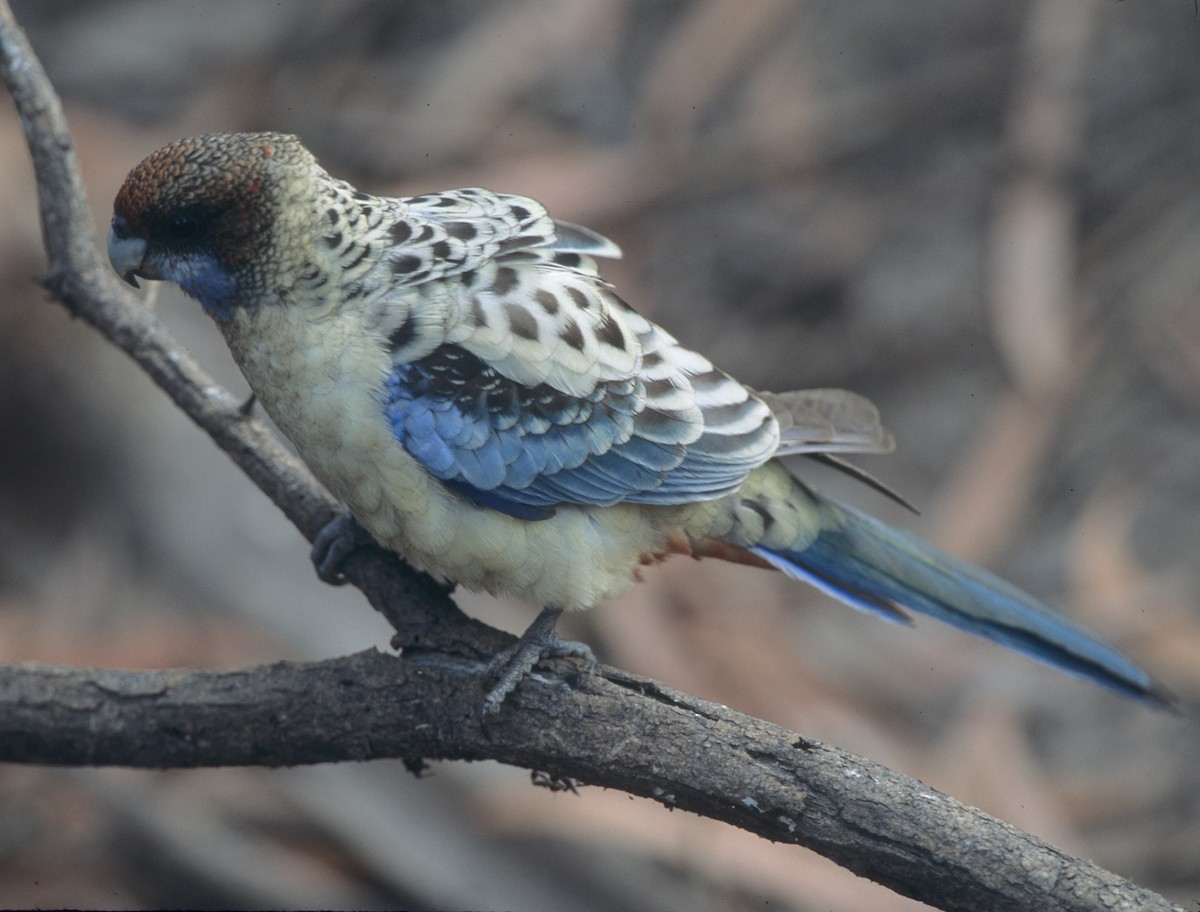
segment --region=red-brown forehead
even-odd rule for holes
[[[181,144],[175,143],[158,150],[146,158],[129,173],[114,202],[115,212],[135,222],[145,213],[162,189],[173,184],[184,170],[186,162]]]
[[[235,195],[243,196],[257,192],[260,184],[259,171],[263,160],[274,157],[279,150],[276,144],[266,138],[258,139],[213,136],[177,141],[154,152],[132,170],[114,200],[114,211],[135,224],[155,206],[213,202]]]

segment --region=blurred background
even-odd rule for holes
[[[1200,23],[1192,2],[791,0],[406,2],[186,2],[26,0],[12,4],[68,106],[101,242],[116,189],[134,163],[169,140],[206,131],[270,129],[298,133],[331,172],[375,193],[402,194],[473,185],[525,194],[616,239],[626,256],[604,270],[627,300],[747,383],[766,389],[843,386],[872,397],[899,442],[896,454],[861,463],[923,508],[914,518],[867,489],[797,464],[807,479],[1038,592],[1120,647],[1194,705],[1200,698],[1200,183]],[[395,762],[285,770],[131,771],[0,767],[0,906],[820,910],[920,908],[809,853],[615,792],[583,787],[579,796],[531,787],[528,772],[489,764],[439,763],[419,782]],[[298,533],[132,364],[46,298],[31,171],[10,101],[0,111],[0,660],[120,667],[232,667],[386,647],[390,632],[359,596],[317,584]],[[1143,707],[927,620],[907,631],[859,614],[775,573],[676,558],[621,600],[563,624],[607,661],[871,757],[1190,906],[1200,890],[1200,724]],[[247,388],[199,306],[164,288],[155,305],[192,355],[239,395]],[[516,632],[533,616],[529,607],[459,593],[467,611]]]

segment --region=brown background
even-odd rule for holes
[[[211,130],[272,129],[299,133],[330,171],[372,191],[405,194],[470,184],[526,194],[615,238],[627,255],[605,271],[631,303],[750,384],[768,389],[837,384],[872,396],[900,443],[896,455],[863,463],[924,508],[918,519],[834,477],[821,484],[1044,595],[1125,650],[1188,699],[1200,701],[1200,80],[1200,22],[1190,2],[1040,0],[1029,2],[708,0],[704,2],[80,2],[29,0],[13,4],[68,104],[100,237],[124,172],[164,141]],[[527,773],[490,764],[440,764],[420,783],[392,763],[280,771],[147,772],[0,768],[0,905],[391,907],[894,910],[916,907],[811,855],[617,793],[552,794],[529,786]],[[31,280],[43,267],[29,167],[10,103],[0,104],[0,660],[128,667],[235,666],[385,645],[389,632],[358,597],[316,584],[298,534],[134,368],[43,296]],[[775,574],[676,559],[626,598],[564,625],[611,662],[873,757],[1190,906],[1200,894],[1200,725],[1154,712],[928,621],[908,632],[857,614]],[[238,392],[246,388],[198,306],[166,288],[156,306],[196,357]],[[532,617],[528,607],[463,595],[469,611],[515,631]]]

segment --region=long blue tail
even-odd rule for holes
[[[794,551],[752,547],[752,551],[789,575],[804,580],[851,605],[896,620],[906,620],[902,607],[923,613],[1095,681],[1114,690],[1170,709],[1176,700],[1122,654],[1058,612],[988,572],[940,550],[908,532],[891,527],[806,489],[821,514],[820,533],[806,548]]]

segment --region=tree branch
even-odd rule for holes
[[[403,658],[371,652],[309,664],[286,663],[237,671],[107,671],[22,665],[0,667],[0,761],[49,764],[184,767],[248,764],[270,766],[390,757],[495,760],[621,790],[733,824],[772,840],[806,846],[856,873],[943,909],[1082,910],[1178,909],[1160,897],[877,764],[783,729],[603,666],[588,671],[564,661],[524,683],[487,727],[480,716],[482,660],[512,638],[460,614],[443,587],[384,553],[364,553],[349,558],[345,574],[392,623]],[[94,242],[70,135],[56,95],[6,3],[0,0],[0,65],[22,121],[36,170],[50,293],[126,353],[248,474],[310,540],[338,507],[261,423],[240,413],[235,398],[220,388],[177,346],[152,313],[118,283]]]
[[[308,664],[285,663],[234,672],[181,671],[157,672],[103,671],[25,666],[13,670],[0,709],[0,759],[25,762],[143,766],[277,765],[391,757],[495,760],[636,794],[732,824],[775,841],[803,844],[861,875],[943,909],[1073,910],[1174,908],[1164,899],[873,762],[730,710],[606,668],[599,674],[537,675],[537,686],[521,686],[498,721],[484,729],[480,720],[479,662],[429,654],[413,661],[366,651],[357,655]]]

